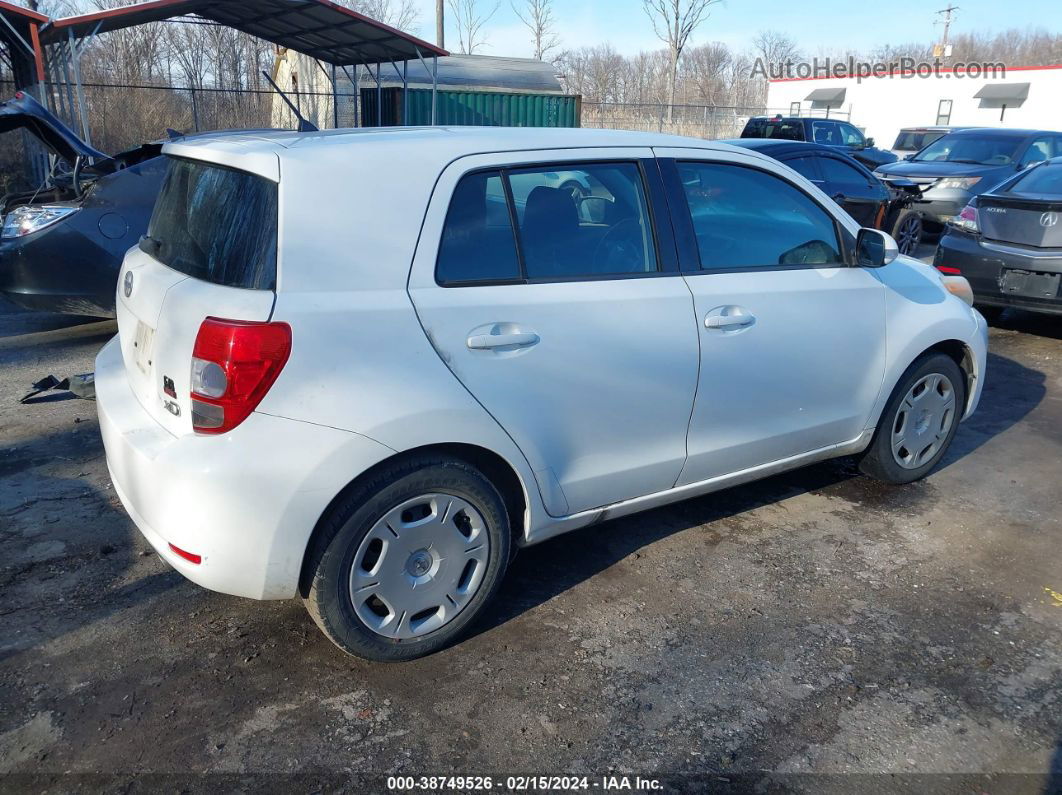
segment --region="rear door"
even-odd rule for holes
[[[862,433],[883,381],[885,350],[885,292],[874,273],[846,265],[844,256],[852,235],[825,208],[826,199],[788,178],[767,161],[747,155],[676,149],[658,149],[675,221],[681,265],[694,296],[701,347],[701,366],[696,402],[689,430],[687,463],[679,484],[696,482],[756,467],[856,439]]]
[[[686,458],[686,433],[697,383],[698,343],[691,294],[677,270],[670,224],[658,222],[662,188],[650,149],[622,148],[513,153],[463,158],[442,173],[431,200],[411,274],[410,293],[426,333],[455,376],[513,438],[533,468],[546,508],[552,516],[569,514],[673,487]]]
[[[277,274],[278,180],[201,161],[173,158],[144,241],[127,254],[119,277],[116,306],[120,340],[128,382],[145,410],[174,435],[192,434],[190,390],[192,351],[202,321],[209,316],[235,320],[268,321],[274,303]]]

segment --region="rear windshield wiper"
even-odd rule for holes
[[[140,250],[149,255],[156,258],[162,246],[162,242],[148,235],[144,235],[140,239],[138,246]]]

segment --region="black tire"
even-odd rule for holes
[[[896,241],[901,254],[913,256],[921,243],[925,232],[920,214],[916,211],[909,209],[905,209],[898,216],[891,230],[891,235]]]
[[[348,654],[379,662],[407,661],[434,653],[458,640],[493,598],[510,560],[511,530],[503,498],[491,482],[471,464],[459,459],[438,455],[425,455],[401,461],[381,469],[342,497],[323,518],[306,560],[302,586],[303,601],[315,622],[333,643]],[[389,638],[372,630],[357,616],[350,595],[350,572],[361,541],[384,515],[406,500],[431,492],[439,492],[456,496],[472,504],[483,516],[489,543],[485,574],[477,591],[465,607],[447,623],[429,633],[410,639]]]
[[[956,432],[966,404],[966,381],[961,369],[950,356],[940,353],[927,353],[914,362],[900,379],[884,409],[872,442],[859,460],[859,468],[864,474],[882,481],[895,484],[906,484],[925,477],[939,462],[950,446]],[[934,373],[942,375],[950,381],[955,396],[955,409],[950,428],[939,449],[927,460],[916,468],[905,468],[894,459],[892,448],[892,431],[896,425],[900,406],[910,390],[923,378]]]

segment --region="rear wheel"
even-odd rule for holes
[[[907,209],[901,212],[892,229],[892,236],[896,241],[900,253],[906,255],[913,256],[921,243],[924,231],[921,216],[915,211]]]
[[[886,406],[872,442],[860,461],[860,468],[865,474],[890,483],[908,483],[923,477],[939,462],[950,445],[958,426],[965,404],[965,380],[961,370],[952,358],[940,353],[931,353],[923,356],[907,370],[895,389]]]
[[[317,624],[334,643],[348,653],[375,661],[408,661],[434,652],[457,640],[488,604],[502,579],[510,554],[510,529],[503,499],[488,479],[465,461],[441,457],[424,457],[398,463],[379,472],[342,499],[324,519],[307,563],[306,606]]]

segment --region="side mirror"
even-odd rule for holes
[[[865,145],[867,148],[871,148],[875,146],[875,140],[872,136],[865,139]]]
[[[859,267],[872,268],[878,268],[889,264],[895,260],[899,254],[898,246],[895,240],[888,234],[877,229],[863,228],[858,233],[856,244],[856,263]]]

